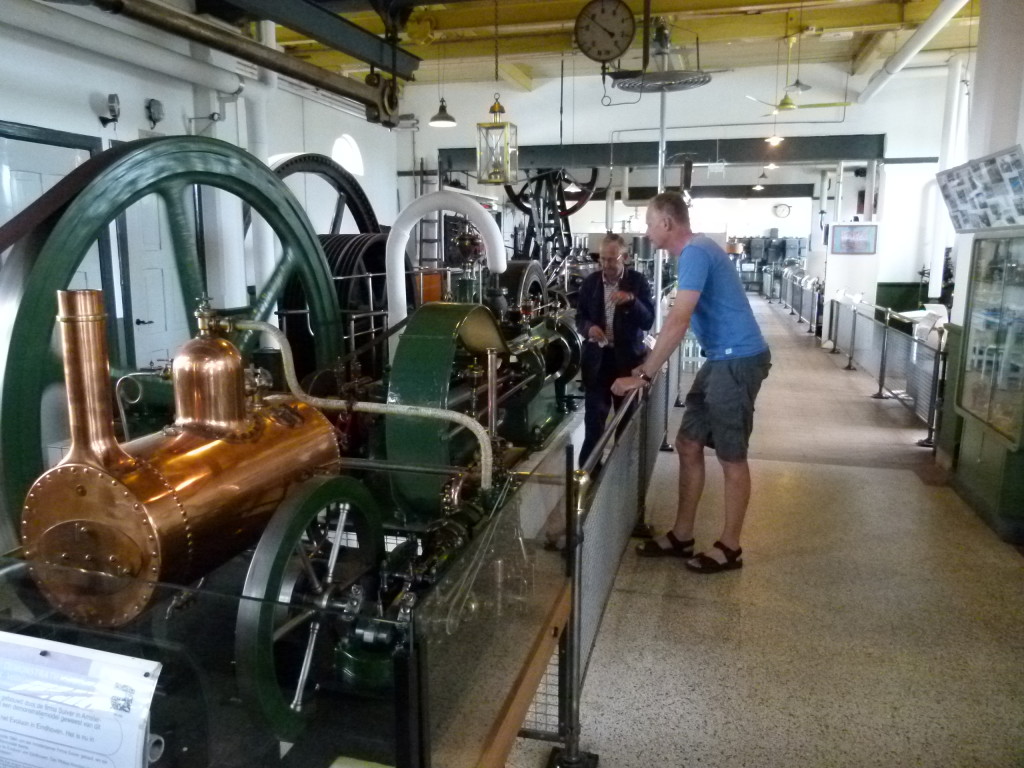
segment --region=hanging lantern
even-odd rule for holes
[[[489,111],[493,121],[486,123],[478,123],[477,170],[477,183],[499,185],[514,183],[518,172],[518,158],[517,129],[514,123],[501,120],[505,110],[499,99],[500,94],[494,93],[495,100]]]

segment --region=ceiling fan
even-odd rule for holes
[[[814,103],[808,104],[797,104],[787,92],[782,97],[778,103],[774,104],[770,103],[747,94],[747,98],[769,107],[772,111],[768,116],[772,116],[785,111],[790,111],[800,109],[820,108],[841,107],[850,106],[853,102],[843,101]]]
[[[785,31],[785,38],[787,45],[787,56],[786,73],[784,82],[788,83],[784,88],[782,98],[776,103],[771,103],[747,94],[747,98],[769,107],[772,111],[767,116],[774,116],[781,112],[790,111],[800,109],[840,107],[850,106],[852,102],[845,101],[823,102],[808,104],[797,104],[790,94],[804,92],[812,87],[799,80],[799,71],[800,57],[798,52],[797,73],[793,82],[789,83],[789,76],[791,60],[792,48],[799,35],[789,36],[788,27]],[[778,89],[778,71],[777,71],[776,85]],[[801,5],[801,20],[802,18],[802,3]],[[777,58],[777,70],[779,65]]]

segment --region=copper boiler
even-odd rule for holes
[[[99,626],[120,626],[136,618],[153,601],[157,582],[189,584],[254,544],[291,485],[317,472],[338,472],[340,456],[332,425],[318,410],[290,398],[274,397],[258,401],[246,396],[242,357],[231,343],[205,329],[182,348],[174,363],[175,423],[160,432],[119,445],[114,433],[103,296],[99,291],[58,291],[58,300],[72,441],[70,451],[57,466],[43,474],[30,489],[23,508],[21,530],[24,551],[40,589],[56,608],[76,621]]]

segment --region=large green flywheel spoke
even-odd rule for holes
[[[191,311],[205,284],[193,219],[191,195],[197,184],[220,189],[237,196],[263,217],[280,241],[283,254],[266,286],[260,286],[258,299],[250,314],[259,319],[270,318],[283,283],[293,274],[298,275],[308,300],[317,364],[328,368],[341,352],[339,309],[331,275],[318,240],[303,210],[282,181],[253,156],[227,143],[202,137],[171,137],[123,144],[88,161],[4,227],[21,232],[29,221],[34,229],[14,246],[0,274],[0,300],[7,318],[0,326],[0,543],[6,550],[16,542],[15,526],[27,488],[43,471],[40,418],[41,398],[53,367],[51,347],[56,315],[56,292],[69,286],[85,255],[113,221],[135,202],[156,193],[166,206],[185,307]],[[114,306],[113,297],[106,297],[109,309]]]

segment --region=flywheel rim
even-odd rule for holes
[[[314,326],[323,331],[317,335],[317,357],[327,364],[339,355],[337,326],[340,311],[322,249],[301,207],[281,180],[255,157],[228,143],[204,137],[168,137],[124,144],[83,164],[97,170],[83,185],[84,171],[55,185],[48,203],[45,195],[24,213],[31,219],[33,206],[53,206],[45,216],[34,214],[42,222],[16,245],[0,273],[0,301],[18,307],[13,321],[0,329],[0,461],[2,524],[15,524],[25,492],[42,470],[40,403],[50,367],[50,344],[56,316],[56,291],[67,287],[80,263],[102,229],[134,203],[150,194],[158,194],[166,205],[186,308],[193,304],[203,286],[195,240],[188,220],[181,220],[185,200],[173,201],[198,184],[222,189],[248,202],[265,218],[280,240],[285,254],[255,300],[250,314],[266,320],[291,273],[297,273],[307,289]],[[57,188],[66,183],[81,186],[70,199]],[[243,348],[254,343],[253,334],[237,339]]]

